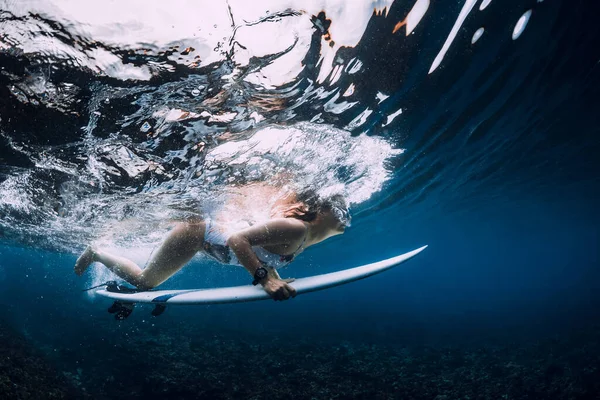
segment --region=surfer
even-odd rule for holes
[[[280,278],[277,269],[287,265],[300,253],[308,247],[321,242],[332,236],[342,234],[349,225],[351,219],[346,202],[340,194],[327,197],[320,196],[313,191],[307,191],[300,193],[288,193],[279,197],[271,206],[268,219],[263,223],[250,224],[242,220],[232,225],[226,225],[207,217],[179,223],[168,235],[144,269],[140,268],[135,262],[123,257],[114,255],[90,245],[77,260],[74,268],[77,275],[82,275],[93,262],[100,262],[118,276],[141,290],[149,290],[161,284],[182,268],[198,252],[203,252],[222,263],[243,266],[252,276],[254,285],[261,284],[265,291],[275,300],[286,300],[296,295],[295,289],[287,284],[294,280],[285,280]]]

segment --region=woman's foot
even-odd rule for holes
[[[88,246],[77,260],[75,264],[74,270],[77,275],[81,276],[94,261],[95,251],[92,246]]]

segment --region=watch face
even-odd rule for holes
[[[256,277],[261,279],[267,276],[267,270],[263,268],[259,268],[255,273]]]

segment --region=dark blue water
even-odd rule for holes
[[[395,1],[386,16],[372,15],[358,44],[336,51],[343,63],[356,56],[364,65],[357,73],[344,72],[334,84],[320,83],[326,91],[356,83],[356,93],[347,97],[358,104],[342,113],[331,112],[326,104],[335,94],[298,100],[317,84],[320,32],[315,28],[301,74],[272,90],[247,84],[225,89],[230,98],[215,108],[239,113],[232,122],[183,123],[163,129],[164,140],[157,145],[133,127],[152,120],[150,111],[162,104],[198,112],[202,109],[180,89],[199,82],[217,89],[230,64],[224,61],[199,70],[180,65],[148,82],[118,79],[23,51],[6,21],[27,24],[41,16],[16,17],[17,11],[1,14],[0,43],[13,43],[0,51],[0,156],[0,286],[0,321],[6,356],[0,364],[0,393],[13,398],[264,398],[533,399],[592,399],[600,397],[599,149],[600,35],[593,3],[581,1],[493,1],[482,12],[478,1],[466,18],[439,68],[427,74],[464,4],[432,4],[412,35],[389,34],[414,4]],[[291,126],[320,114],[315,123],[351,132],[351,141],[367,136],[406,150],[385,160],[386,180],[365,196],[375,179],[367,174],[380,166],[375,160],[359,172],[358,164],[314,159],[353,200],[354,223],[346,233],[307,250],[281,276],[302,277],[368,263],[428,245],[427,251],[400,267],[360,282],[283,301],[199,307],[169,307],[161,317],[151,317],[151,308],[138,305],[129,319],[118,323],[106,311],[111,302],[81,291],[104,278],[99,268],[83,279],[71,273],[77,254],[88,241],[106,237],[107,221],[178,217],[170,192],[183,202],[187,191],[220,190],[229,175],[211,182],[191,179],[189,171],[208,171],[207,158],[197,162],[175,151],[188,148],[190,131],[210,149],[230,140],[224,133],[240,134],[272,125]],[[162,286],[167,289],[247,284],[245,271],[198,258]],[[55,75],[42,75],[55,86],[68,81],[79,87],[73,103],[47,91],[26,93],[27,101],[11,91],[47,65],[56,65]],[[128,163],[114,154],[123,145],[145,162],[157,161],[172,175],[132,172]],[[133,228],[150,250],[161,239],[143,224]],[[254,107],[247,97],[262,95],[281,106],[268,111]],[[516,21],[529,9],[532,17],[519,39],[511,38]],[[374,160],[382,144],[362,141],[365,160]],[[52,28],[67,43],[79,38],[58,22]],[[315,147],[335,133],[306,130]],[[253,126],[243,108],[260,111],[266,118]],[[139,238],[115,229],[115,245]],[[373,110],[360,125],[350,123],[366,108]],[[485,26],[483,37],[471,45],[472,33]],[[95,169],[87,160],[91,153],[104,168]],[[386,125],[388,117],[402,107],[403,112]],[[280,158],[277,165],[292,168],[288,159]],[[142,213],[155,206],[166,214]],[[242,179],[250,180],[251,168],[243,169]],[[390,96],[379,103],[377,92]],[[299,89],[286,98],[290,86]],[[99,146],[116,146],[103,153]],[[97,100],[109,96],[110,105]],[[119,173],[106,173],[111,165]]]

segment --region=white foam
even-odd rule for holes
[[[355,87],[354,83],[351,83],[343,94],[343,95],[341,96],[346,97],[353,95],[355,91]]]
[[[358,127],[362,125],[366,122],[368,117],[372,114],[373,110],[366,108],[366,109],[353,119],[345,128],[345,129],[350,130],[356,129]]]
[[[363,64],[360,60],[354,59],[353,58],[354,62],[351,60],[346,69],[347,69],[348,74],[353,74],[357,72],[362,68]]]
[[[29,173],[27,173],[22,175],[9,177],[0,183],[0,209],[3,207],[22,211],[26,211],[33,208],[29,194],[21,189],[27,185],[25,183],[29,177]]]
[[[337,92],[331,99],[324,104],[323,109],[326,113],[327,112],[335,114],[340,114],[346,111],[351,108],[359,102],[354,102],[342,101],[338,103],[337,101],[340,96]]]
[[[322,66],[317,80],[322,83],[329,74],[332,68],[335,54],[342,46],[353,47],[357,44],[362,37],[369,21],[374,11],[380,11],[391,6],[394,0],[373,0],[369,1],[353,2],[352,6],[348,6],[347,0],[342,0],[316,1],[318,0],[306,1],[298,0],[294,5],[305,10],[310,13],[316,15],[322,10],[326,12],[327,18],[333,20],[329,29],[334,45],[330,46],[328,41],[322,40],[321,45],[321,52]]]
[[[416,27],[420,22],[426,13],[430,5],[430,0],[417,0],[413,7],[409,13],[406,19],[406,36],[408,36]]]
[[[390,144],[381,138],[362,135],[353,138],[349,132],[320,124],[300,123],[289,127],[271,126],[259,130],[249,139],[224,143],[211,150],[206,156],[206,164],[221,165],[225,164],[234,169],[244,168],[250,178],[264,176],[274,173],[279,167],[288,173],[292,172],[304,183],[313,187],[326,188],[337,187],[342,188],[350,203],[359,203],[365,201],[382,188],[390,175],[384,164],[389,157],[402,153],[401,149],[393,149]],[[344,182],[340,181],[337,172],[340,168],[348,170],[350,175],[344,178]],[[206,179],[212,179],[225,171],[221,170]]]
[[[442,48],[434,60],[430,69],[428,73],[430,74],[438,68],[451,45],[464,21],[475,5],[478,0],[466,0],[464,5],[456,20],[454,25],[444,44]]]
[[[381,92],[378,92],[376,96],[377,99],[379,104],[388,98],[389,98],[389,95],[387,95]]]
[[[205,66],[215,62],[222,62],[233,38],[247,49],[236,48],[234,59],[239,65],[246,65],[251,57],[258,57],[281,52],[293,45],[292,50],[246,78],[251,82],[271,88],[289,81],[302,71],[301,62],[308,50],[314,30],[310,18],[323,10],[332,22],[329,31],[333,42],[322,40],[320,82],[332,71],[335,52],[342,46],[355,46],[362,37],[374,10],[378,12],[392,5],[393,0],[373,0],[347,5],[345,0],[264,0],[260,2],[251,2],[244,0],[231,0],[227,2],[175,0],[166,2],[158,0],[99,1],[59,0],[30,0],[25,3],[9,2],[6,10],[18,16],[25,16],[36,13],[61,23],[78,36],[123,49],[146,47],[156,51],[177,45],[180,49],[169,58],[172,62]],[[28,36],[38,26],[32,24],[30,31],[19,29],[9,32],[25,53],[54,54],[115,78],[146,80],[152,76],[146,67],[138,67],[118,61],[104,50],[87,50],[67,45],[49,35]],[[296,15],[282,16],[260,24],[254,24],[264,17],[297,9]],[[178,53],[185,48],[194,48],[189,54],[183,57]]]
[[[388,116],[386,122],[381,126],[386,126],[390,124],[398,115],[402,114],[403,111],[400,107],[400,109],[393,113]]]
[[[343,66],[341,65],[337,65],[334,69],[332,73],[331,82],[330,82],[332,85],[336,83],[339,79],[343,70]]]

